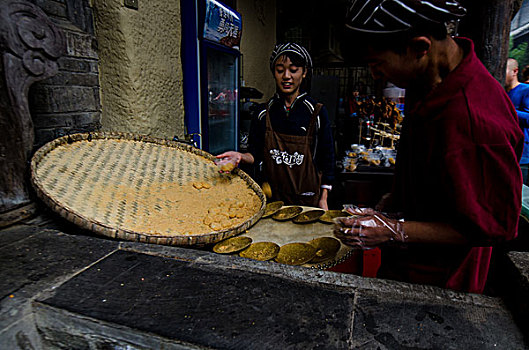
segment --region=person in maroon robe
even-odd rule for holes
[[[335,235],[346,244],[363,248],[380,247],[382,259],[378,277],[444,287],[467,292],[482,293],[487,279],[493,245],[515,238],[521,206],[522,177],[518,164],[523,146],[523,135],[519,127],[516,113],[501,85],[491,76],[476,56],[471,40],[449,36],[446,23],[454,23],[467,12],[457,1],[377,0],[357,0],[351,2],[347,17],[347,26],[352,30],[358,51],[363,52],[374,78],[383,78],[406,90],[405,116],[398,151],[393,192],[375,210],[354,208],[349,211],[361,216],[350,218],[340,218],[334,227]]]

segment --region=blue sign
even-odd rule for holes
[[[203,34],[205,39],[233,48],[239,49],[242,31],[242,24],[241,15],[220,2],[215,0],[206,0],[206,15]]]

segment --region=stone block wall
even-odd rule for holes
[[[57,26],[63,30],[67,42],[66,54],[58,60],[60,70],[56,76],[34,84],[31,88],[29,94],[30,109],[35,129],[35,147],[39,147],[45,143],[58,137],[72,133],[94,131],[100,128],[101,106],[98,65],[97,42],[94,34],[93,13],[88,0],[29,0],[44,11]]]

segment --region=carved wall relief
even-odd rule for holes
[[[12,212],[30,204],[27,176],[28,162],[34,139],[34,130],[28,104],[28,94],[29,88],[34,82],[48,78],[56,74],[58,70],[57,60],[65,51],[65,42],[64,35],[40,8],[26,1],[16,0],[5,0],[0,3],[0,226],[9,224],[13,219]],[[31,214],[27,209],[21,211],[27,215]]]

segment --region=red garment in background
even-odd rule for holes
[[[472,242],[472,247],[436,246],[421,244],[411,244],[406,247],[383,247],[379,277],[436,285],[462,291],[482,293],[486,282],[493,243],[513,239],[516,235],[521,203],[522,178],[518,164],[523,146],[523,135],[519,127],[516,113],[503,88],[488,72],[475,55],[472,41],[466,39],[456,39],[465,52],[465,57],[459,66],[445,78],[443,82],[422,100],[414,99],[413,91],[407,91],[405,117],[399,147],[395,179],[395,192],[397,208],[403,211],[406,221],[448,222]]]

